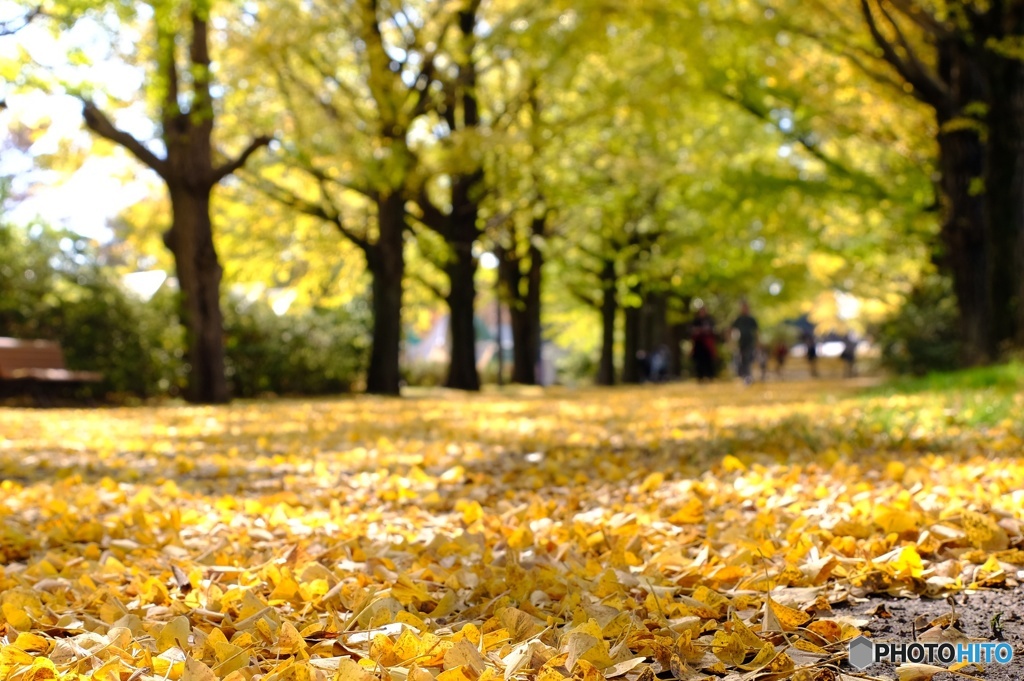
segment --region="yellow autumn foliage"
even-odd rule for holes
[[[241,403],[230,406],[34,411],[0,408],[0,679],[210,680],[503,681],[510,679],[653,681],[657,675],[821,678],[859,631],[857,621],[831,613],[853,596],[928,594],[1016,584],[1024,573],[1023,399],[1015,398],[1007,418],[978,429],[957,415],[955,399],[925,395],[861,396],[848,386],[823,382],[762,384],[746,390],[727,385],[489,394],[474,397],[438,392],[401,401],[366,398]]]

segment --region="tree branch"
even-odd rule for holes
[[[422,224],[439,235],[447,241],[450,230],[449,227],[450,221],[449,216],[435,206],[430,200],[425,185],[420,191],[415,202],[419,209],[421,214],[418,218]]]
[[[422,274],[414,270],[407,272],[411,278],[425,287],[426,289],[440,300],[447,300],[447,295],[440,288],[426,279]]]
[[[116,127],[105,114],[96,107],[91,101],[82,99],[83,117],[88,128],[101,137],[115,143],[128,151],[141,162],[165,179],[168,170],[166,161],[158,157],[147,148],[140,141],[130,134]]]
[[[567,288],[572,296],[585,305],[597,309],[601,309],[602,305],[602,301],[572,283],[570,283]]]
[[[948,99],[948,92],[946,88],[928,67],[921,61],[913,47],[909,42],[896,20],[880,2],[879,9],[892,27],[895,36],[917,78],[917,82],[912,83],[914,87],[923,89],[926,98],[937,101]]]
[[[926,9],[921,3],[914,0],[889,0],[890,4],[910,20],[924,30],[939,38],[945,38],[950,37],[951,33],[947,26]]]
[[[36,6],[29,11],[25,16],[21,18],[19,25],[14,25],[16,20],[14,19],[6,21],[0,22],[0,36],[12,35],[25,28],[36,18],[45,14],[41,6]]]
[[[163,108],[161,114],[164,130],[165,142],[169,142],[169,134],[173,133],[176,121],[182,113],[179,103],[179,80],[176,61],[175,38],[174,33],[164,29],[164,22],[156,20],[157,32],[159,74],[165,79],[165,90],[163,100]]]
[[[796,132],[786,133],[782,132],[786,139],[799,145],[807,152],[831,170],[843,176],[861,183],[871,190],[871,195],[880,198],[889,196],[888,191],[872,177],[848,167],[828,154],[806,134]],[[733,102],[758,119],[774,124],[769,112],[762,110],[746,97],[719,92],[722,97]]]
[[[377,201],[378,197],[378,192],[366,186],[361,185],[349,180],[345,180],[330,176],[322,170],[311,165],[306,166],[302,166],[302,170],[308,173],[317,179],[321,184],[328,183],[335,185],[343,189],[352,191],[364,197],[373,201]]]
[[[350,241],[359,248],[370,258],[374,245],[370,243],[368,239],[350,230],[344,223],[340,214],[334,210],[328,210],[324,205],[309,201],[299,196],[292,191],[275,183],[265,180],[260,180],[255,183],[256,188],[276,201],[303,214],[320,219],[333,225],[343,237]]]
[[[861,10],[873,40],[882,51],[884,60],[890,64],[900,75],[904,79],[914,87],[916,97],[936,109],[944,108],[949,100],[948,91],[932,77],[928,77],[927,73],[919,70],[920,62],[910,63],[900,56],[892,42],[882,34],[870,4],[869,0],[860,0]],[[880,10],[892,24],[892,18],[880,6]],[[916,61],[916,55],[907,55],[912,58]],[[897,27],[897,35],[901,35]]]
[[[213,173],[212,182],[214,185],[218,183],[226,177],[243,167],[250,156],[262,147],[269,145],[275,138],[263,135],[253,139],[247,147],[234,159],[214,168]]]

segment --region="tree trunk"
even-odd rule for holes
[[[527,289],[523,298],[521,334],[516,343],[522,343],[524,351],[516,356],[513,381],[525,385],[537,385],[540,379],[539,372],[541,361],[542,340],[541,317],[541,294],[543,257],[539,249],[531,245],[529,252],[529,267],[526,279]]]
[[[953,119],[965,117],[962,106],[983,97],[981,76],[975,59],[956,41],[949,40],[939,44],[939,69],[944,82],[949,83],[952,108],[937,107],[940,182],[943,210],[940,238],[942,247],[938,260],[941,268],[951,276],[958,303],[962,361],[967,366],[989,363],[994,359],[996,347],[993,334],[992,253],[991,235],[984,197],[977,186],[985,174],[986,149],[978,131],[969,127],[943,131],[943,127]]]
[[[943,192],[947,205],[941,231],[943,250],[939,261],[951,275],[958,302],[960,332],[963,362],[968,366],[988,363],[994,358],[993,321],[992,317],[991,262],[990,245],[986,227],[984,197],[972,194],[971,184],[974,179],[980,177],[984,154],[980,141],[973,131],[959,131],[941,136],[939,142]]]
[[[622,383],[627,384],[638,384],[642,379],[639,369],[637,355],[641,348],[641,327],[643,307],[624,307],[624,338],[622,372]]]
[[[161,177],[167,186],[172,206],[172,226],[165,236],[165,243],[174,256],[181,294],[179,308],[185,330],[189,365],[186,400],[198,403],[223,403],[229,400],[224,358],[223,319],[220,303],[220,287],[222,272],[214,246],[210,213],[210,194],[219,182],[242,167],[254,152],[271,142],[271,137],[257,137],[237,156],[220,164],[214,164],[212,137],[215,115],[211,81],[212,72],[208,41],[207,8],[197,3],[190,7],[191,36],[188,40],[187,79],[180,79],[176,48],[186,35],[168,28],[178,21],[165,21],[167,15],[156,17],[156,63],[162,78],[156,79],[163,86],[160,124],[166,155],[161,159],[130,133],[120,129],[89,100],[83,100],[83,116],[88,127],[102,137],[124,148]],[[189,110],[182,110],[180,88],[187,84],[191,88]]]
[[[483,178],[483,170],[479,166],[473,170],[453,175],[451,179],[451,211],[446,228],[440,230],[451,250],[450,258],[445,268],[449,281],[448,305],[451,341],[450,364],[446,387],[471,391],[479,391],[480,383],[476,365],[476,338],[474,316],[476,259],[473,254],[473,246],[480,233],[477,223],[479,212],[479,185]],[[472,130],[479,126],[480,120],[476,89],[476,66],[473,60],[473,48],[479,3],[471,3],[457,14],[465,61],[459,64],[455,88],[450,94],[453,102],[462,106],[451,106],[445,115],[451,129]],[[455,112],[461,108],[461,121]]]
[[[512,381],[524,385],[536,385],[539,381],[538,371],[541,359],[542,334],[541,329],[541,298],[543,255],[535,240],[544,230],[545,218],[536,218],[533,225],[532,236],[528,250],[528,269],[524,277],[522,270],[522,260],[511,251],[503,254],[502,262],[504,266],[500,272],[503,276],[508,295],[512,326],[514,363]]]
[[[226,403],[230,399],[225,371],[223,318],[220,306],[220,288],[222,273],[213,242],[210,214],[210,192],[208,188],[171,187],[170,191],[172,210],[172,226],[165,239],[174,256],[180,291],[180,317],[186,332],[187,357],[190,366],[185,396],[190,403]]]
[[[451,352],[449,370],[446,387],[471,391],[479,391],[480,385],[476,364],[476,339],[474,319],[475,284],[476,260],[472,253],[472,241],[462,241],[449,244],[454,251],[446,268],[450,286],[447,298],[449,313],[451,344]]]
[[[535,358],[532,352],[530,337],[530,321],[527,314],[525,296],[513,294],[510,298],[510,311],[513,346],[513,363],[512,382],[530,386],[536,384],[535,367]]]
[[[642,347],[649,352],[656,350],[661,346],[669,346],[669,334],[667,322],[667,294],[662,291],[649,293],[645,301],[645,331],[642,341]]]
[[[601,274],[602,292],[601,308],[602,336],[601,353],[596,381],[598,385],[610,386],[615,384],[614,348],[615,321],[617,310],[616,290],[617,280],[614,261],[609,260],[604,262]]]
[[[988,117],[988,141],[985,194],[992,233],[992,305],[994,344],[997,352],[1005,346],[1024,342],[1024,227],[1024,63],[1017,59],[992,54],[988,68],[992,79],[990,105]]]
[[[381,395],[400,395],[400,371],[401,317],[404,269],[403,232],[405,225],[405,200],[400,191],[381,196],[377,200],[379,228],[378,240],[366,254],[372,278],[373,333],[370,363],[367,376],[367,393]]]

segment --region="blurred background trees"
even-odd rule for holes
[[[146,395],[180,392],[193,401],[217,401],[222,393],[194,389],[198,372],[217,372],[235,395],[356,390],[398,395],[404,375],[472,391],[489,379],[531,384],[587,379],[606,384],[641,380],[635,357],[665,347],[672,376],[684,373],[687,323],[700,305],[725,324],[745,298],[770,335],[793,340],[784,322],[808,314],[823,330],[877,332],[885,347],[922,358],[895,362],[903,370],[994,361],[1021,342],[1019,263],[1024,262],[1018,135],[1024,114],[1011,95],[1019,77],[1018,16],[1012,6],[855,0],[845,2],[646,0],[636,3],[569,3],[528,0],[255,0],[242,5],[194,0],[128,3],[54,1],[11,6],[3,26],[30,24],[2,39],[4,92],[11,178],[5,221],[3,334],[63,339],[69,356],[110,372],[103,390]],[[72,212],[62,230],[41,227],[29,211],[96,158],[108,158],[148,196],[108,215],[109,229],[83,236]],[[161,241],[182,214],[182,192],[209,197],[207,258],[168,258]],[[181,276],[206,280],[204,310],[225,320],[222,333],[188,331],[190,288]],[[125,289],[126,275],[164,272],[166,283],[145,300]],[[74,133],[68,101],[83,101],[93,137]],[[911,318],[928,319],[934,341],[910,342]],[[224,350],[223,368],[203,357]]]

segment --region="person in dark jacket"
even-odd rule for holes
[[[715,375],[715,367],[717,360],[717,342],[715,331],[714,321],[708,313],[705,307],[699,308],[691,325],[691,335],[692,347],[691,354],[697,379],[701,382],[714,380]]]
[[[740,315],[734,321],[731,328],[736,332],[739,360],[738,373],[745,383],[750,384],[753,380],[752,367],[754,362],[759,340],[759,327],[757,322],[750,312],[749,304],[744,301],[741,305]]]

